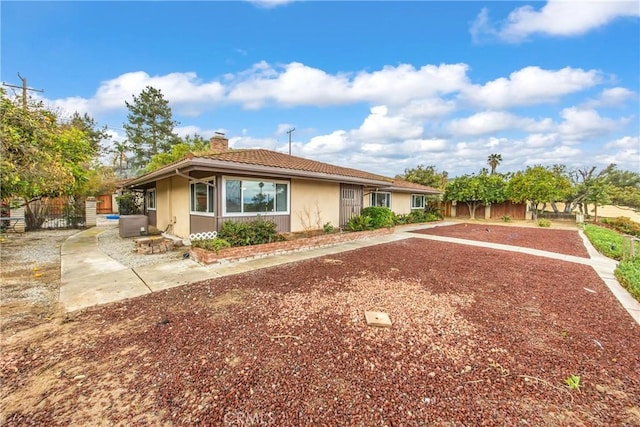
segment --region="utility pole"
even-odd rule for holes
[[[5,86],[15,88],[22,89],[22,95],[23,109],[27,110],[27,91],[44,92],[44,90],[29,88],[27,85],[27,81],[26,77],[22,77],[19,72],[17,74],[21,81],[22,81],[22,85],[20,86],[8,84],[4,82],[2,83],[4,87]]]
[[[295,132],[295,128],[290,128],[286,133],[288,134],[289,138],[289,155],[291,155],[291,150],[292,134],[294,130]]]

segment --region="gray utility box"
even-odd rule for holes
[[[121,238],[132,237],[138,237],[142,235],[147,235],[148,231],[148,217],[144,215],[120,215],[119,220],[119,235]]]

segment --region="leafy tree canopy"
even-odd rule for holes
[[[159,153],[153,156],[145,168],[143,173],[147,173],[158,169],[168,164],[175,162],[184,158],[190,153],[206,152],[209,146],[209,142],[196,133],[193,137],[187,136],[180,142],[173,146],[170,151]]]
[[[507,187],[507,195],[513,201],[522,203],[530,200],[536,209],[542,203],[547,203],[552,201],[563,200],[572,190],[572,185],[570,181],[562,172],[562,168],[554,167],[546,167],[539,165],[534,166],[529,166],[524,172],[520,171],[516,172],[511,179]]]
[[[25,109],[18,100],[7,97],[4,91],[0,90],[0,105],[1,165],[0,170],[1,182],[0,191],[3,200],[19,197],[29,200],[44,196],[55,196],[65,194],[72,194],[87,181],[87,173],[90,168],[91,161],[95,159],[97,152],[85,130],[70,124],[61,125],[56,115],[44,107],[42,102],[30,101]]]
[[[483,170],[479,175],[464,175],[456,178],[448,183],[446,187],[444,196],[445,200],[451,201],[455,200],[461,202],[465,202],[469,207],[471,218],[475,218],[475,212],[477,208],[482,205],[486,206],[495,203],[500,203],[506,200],[506,190],[507,184],[504,176],[497,174],[490,175],[487,171]]]
[[[448,175],[446,171],[438,172],[437,171],[434,165],[425,166],[421,164],[415,168],[405,169],[404,174],[395,176],[398,178],[411,182],[440,189],[444,189]]]
[[[174,127],[178,124],[172,118],[172,113],[168,102],[159,89],[148,86],[137,96],[133,95],[133,103],[125,102],[129,112],[127,117],[128,122],[123,125],[127,135],[128,143],[134,154],[132,161],[134,167],[142,169],[151,161],[152,157],[160,153],[171,151],[172,146],[181,141],[174,132]]]

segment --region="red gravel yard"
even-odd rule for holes
[[[463,223],[450,226],[441,226],[415,231],[416,233],[449,237],[523,247],[553,252],[568,255],[589,258],[589,255],[577,230],[564,230],[541,228],[506,226],[502,226],[490,224],[479,224]]]
[[[546,258],[415,238],[186,286],[86,311],[3,339],[2,368],[2,425],[271,425],[275,426],[338,425],[375,426],[474,425],[580,425],[599,426],[640,425],[640,330],[590,267]],[[364,310],[386,311],[394,324],[389,328],[370,327],[365,324]],[[564,383],[572,375],[580,377],[573,390]],[[532,229],[543,242],[549,230]]]

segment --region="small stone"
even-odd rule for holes
[[[75,380],[81,380],[86,378],[86,375],[77,375],[72,379]]]

